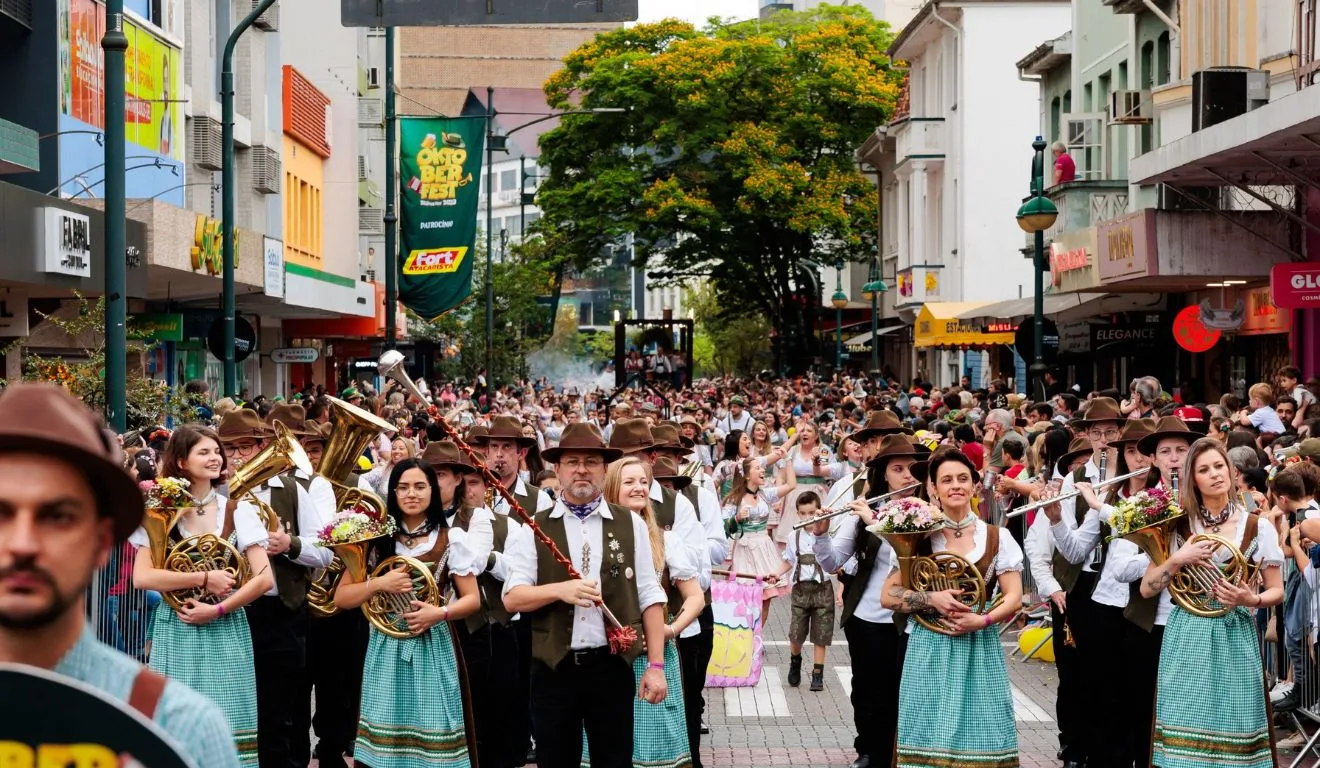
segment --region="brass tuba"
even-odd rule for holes
[[[353,470],[366,447],[382,432],[391,433],[397,431],[394,426],[366,411],[340,399],[329,396],[331,429],[317,473],[329,481],[334,491],[336,512],[350,511],[364,507],[369,508],[372,515],[382,517],[387,513],[386,503],[378,495],[355,487]],[[307,599],[310,612],[315,617],[329,617],[339,612],[333,597],[344,572],[350,573],[355,581],[360,582],[366,578],[366,548],[370,540],[331,545],[336,556],[323,573],[309,584]]]
[[[984,579],[977,566],[962,556],[949,552],[941,552],[928,556],[917,556],[916,552],[921,541],[930,535],[929,530],[920,532],[884,533],[879,534],[894,548],[898,560],[901,582],[905,588],[922,592],[955,589],[963,592],[957,599],[978,614],[984,611],[987,597]],[[921,625],[932,631],[948,635],[954,634],[939,616],[917,614],[912,617]]]
[[[310,475],[314,472],[309,458],[295,437],[282,422],[274,422],[275,435],[268,446],[241,466],[235,469],[229,478],[228,487],[230,497],[247,501],[255,505],[268,531],[274,532],[279,529],[280,523],[278,516],[271,507],[256,496],[255,489],[276,476],[298,469]]]
[[[216,570],[227,571],[235,580],[235,588],[241,586],[248,578],[247,562],[232,544],[211,533],[189,537],[171,545],[170,535],[184,512],[184,508],[146,508],[142,524],[147,534],[153,567],[160,569],[183,573],[201,573]],[[162,593],[162,600],[173,609],[179,610],[191,599],[213,604],[221,599],[210,593],[203,587],[190,587],[182,590]]]

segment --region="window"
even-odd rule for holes
[[[500,185],[499,189],[504,191],[515,190],[519,187],[517,177],[518,172],[515,168],[501,172],[500,177]]]
[[[1065,114],[1072,112],[1072,95],[1070,90],[1066,90],[1063,96],[1062,111]]]
[[[1128,76],[1128,65],[1126,60],[1120,62],[1118,66],[1117,87],[1120,90],[1127,90],[1129,81]]]
[[[1093,99],[1093,92],[1094,88],[1092,83],[1087,83],[1084,85],[1083,98],[1083,102],[1082,106],[1084,110],[1088,112],[1095,111],[1095,103]]]
[[[1057,96],[1051,102],[1049,118],[1049,123],[1047,124],[1048,136],[1051,143],[1060,139],[1061,102],[1061,98]]]
[[[1166,31],[1159,36],[1157,44],[1156,85],[1163,85],[1171,82],[1171,54],[1170,33]]]

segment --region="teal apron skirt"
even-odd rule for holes
[[[675,643],[665,642],[665,674],[668,692],[665,700],[659,704],[651,704],[634,696],[633,768],[688,768],[692,763],[688,744],[679,659]],[[641,679],[648,666],[648,657],[643,653],[633,663],[635,686],[640,691]],[[589,747],[584,730],[582,768],[590,768]]]
[[[950,637],[929,630],[913,621],[901,678],[897,740],[897,765],[902,768],[1016,768],[1019,764],[1016,726],[1012,696],[998,631],[993,627],[960,637]]]
[[[1230,765],[1242,768],[1267,768],[1274,765],[1264,694],[1262,665],[1256,630],[1248,610],[1238,608],[1219,618],[1198,617],[1175,605],[1167,623],[1160,655],[1152,763],[1163,768],[1203,767],[1209,765]]]
[[[372,768],[407,768],[429,766],[467,768],[471,766],[460,672],[449,625],[444,621],[415,638],[396,639],[372,629],[366,656],[358,733],[355,746],[355,759]]]
[[[215,702],[225,714],[234,739],[242,766],[258,766],[257,739],[256,688],[251,635],[244,610],[237,610],[205,625],[186,625],[166,603],[160,602],[154,614],[150,629],[151,647],[148,666],[164,676],[184,684]]]

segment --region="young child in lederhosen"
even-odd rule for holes
[[[816,561],[813,551],[814,536],[804,529],[789,533],[783,555],[791,585],[791,614],[789,634],[791,657],[788,678],[789,685],[795,687],[800,685],[803,643],[809,638],[814,647],[810,691],[823,691],[824,666],[827,647],[831,644],[835,617],[835,597],[831,578]],[[806,491],[796,498],[798,520],[808,520],[820,514],[821,498],[813,491]]]

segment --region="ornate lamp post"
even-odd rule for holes
[[[873,373],[879,371],[879,354],[878,321],[880,295],[888,291],[887,285],[880,276],[880,267],[877,259],[873,258],[868,274],[868,281],[863,287],[863,295],[865,299],[871,302],[871,369]]]
[[[1029,369],[1033,396],[1037,402],[1043,402],[1045,398],[1044,375],[1047,369],[1043,359],[1043,323],[1044,273],[1046,265],[1044,251],[1044,232],[1054,225],[1059,213],[1054,203],[1044,196],[1044,151],[1047,145],[1041,136],[1037,136],[1032,145],[1035,152],[1032,165],[1031,196],[1019,209],[1016,215],[1017,222],[1022,230],[1034,236],[1034,306],[1033,361]]]
[[[841,275],[843,264],[841,259],[835,262],[836,276],[836,290],[830,300],[836,311],[836,346],[835,367],[836,373],[842,369],[842,312],[848,303],[847,295],[843,292],[841,282]]]

